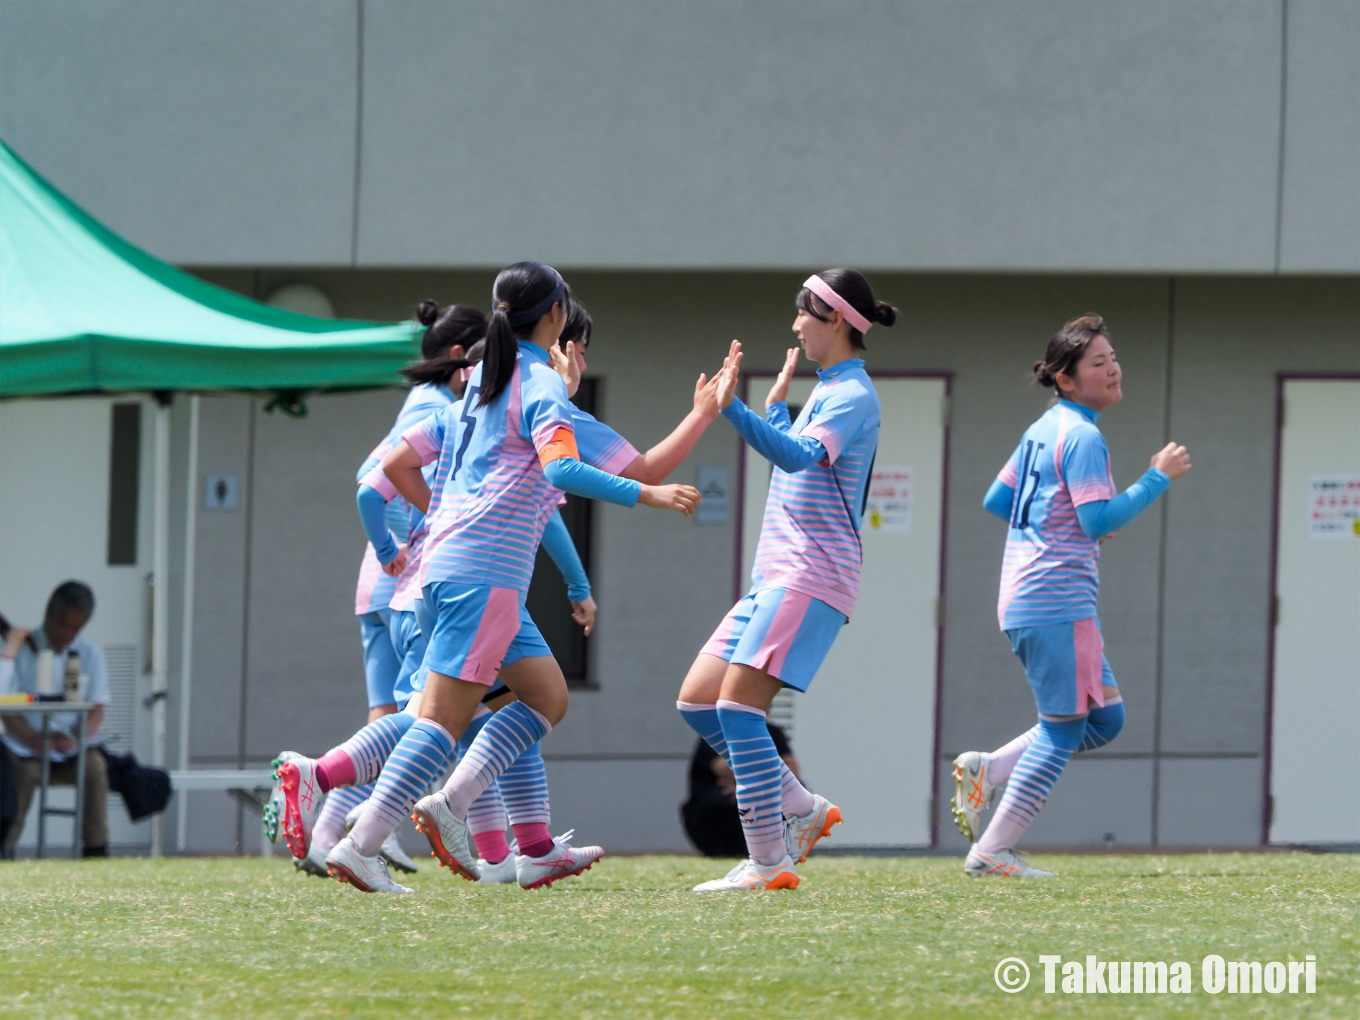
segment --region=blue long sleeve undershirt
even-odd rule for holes
[[[757,414],[737,397],[722,414],[753,449],[782,470],[792,473],[804,470],[827,457],[827,450],[819,440],[808,436],[794,437],[787,432],[788,406],[782,402],[770,407],[770,414],[776,421],[770,421]]]
[[[591,587],[584,567],[560,511],[554,511],[545,528],[541,544],[560,571],[567,585],[569,600],[580,603],[591,596]]]
[[[628,507],[635,506],[640,495],[641,484],[634,480],[621,478],[607,473],[571,457],[560,457],[549,462],[543,469],[546,480],[555,488],[591,499],[596,499]]]
[[[394,536],[388,527],[386,518],[387,502],[381,493],[367,485],[359,485],[357,491],[356,500],[359,516],[366,535],[372,544],[379,562],[383,565],[391,563],[396,557],[399,550]]]
[[[1096,541],[1124,527],[1138,516],[1170,486],[1170,478],[1157,468],[1150,468],[1138,480],[1111,500],[1090,502],[1077,507],[1077,516],[1083,532],[1089,539]],[[991,484],[982,504],[987,511],[1006,521],[1010,521],[1016,490],[997,479]]]

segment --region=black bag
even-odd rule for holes
[[[164,810],[172,793],[169,773],[161,769],[142,765],[130,754],[125,755],[100,748],[105,757],[110,790],[121,795],[130,818],[134,822]]]

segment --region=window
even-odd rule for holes
[[[138,506],[140,471],[141,421],[141,405],[137,403],[114,403],[111,408],[111,429],[107,545],[107,564],[111,566],[135,565],[137,561]]]

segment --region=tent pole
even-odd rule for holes
[[[200,410],[200,396],[195,394],[190,397],[190,417],[186,493],[184,567],[179,717],[178,770],[187,771],[189,767],[189,752],[196,553],[196,523],[198,503],[198,457]],[[178,806],[176,850],[185,852],[187,841],[187,795],[180,794]]]
[[[153,568],[152,709],[152,763],[158,767],[164,767],[166,746],[166,705],[168,653],[169,549],[169,482],[171,414],[170,394],[156,393],[153,555]],[[152,855],[159,858],[163,850],[163,814],[158,813],[153,820]]]

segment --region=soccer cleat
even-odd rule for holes
[[[359,853],[350,836],[346,836],[327,854],[326,863],[330,875],[364,892],[409,893],[415,891],[392,880],[385,859],[380,855],[365,857]]]
[[[749,858],[741,862],[723,878],[702,883],[694,887],[695,892],[795,889],[800,882],[791,857],[787,856],[774,865],[762,865]]]
[[[284,805],[282,831],[283,837],[296,859],[304,859],[309,852],[312,829],[320,809],[323,797],[316,774],[316,761],[297,754],[286,761],[281,756],[275,769],[275,788],[282,797]]]
[[[962,835],[971,843],[976,842],[980,835],[980,815],[982,810],[990,807],[995,787],[990,780],[990,755],[984,752],[970,751],[957,756],[953,764],[953,774],[955,781],[955,792],[951,800],[951,812]]]
[[[315,877],[326,878],[330,877],[326,862],[326,854],[317,846],[313,845],[309,850],[308,855],[302,859],[294,859],[293,863],[296,870]]]
[[[549,885],[561,879],[576,875],[590,869],[594,863],[604,856],[603,848],[596,846],[573,848],[570,844],[574,829],[554,838],[553,848],[542,857],[514,856],[517,881],[523,889],[535,889]]]
[[[984,853],[974,844],[970,849],[964,864],[965,873],[972,877],[999,877],[1050,878],[1055,877],[1053,873],[1034,868],[1014,849],[1007,849]]]
[[[842,822],[843,818],[839,808],[820,795],[813,794],[814,807],[810,813],[802,816],[785,816],[783,823],[786,852],[795,863],[804,862],[812,848],[822,838],[829,836],[833,826]]]
[[[415,874],[418,870],[417,864],[404,850],[401,846],[396,833],[392,832],[384,841],[379,851],[380,855],[385,859],[390,866],[408,874]]]
[[[264,833],[270,842],[276,844],[279,838],[281,822],[284,814],[284,797],[278,781],[279,777],[278,770],[283,763],[303,756],[293,751],[283,751],[271,764],[273,771],[274,786],[263,810],[262,822]]]
[[[477,863],[480,874],[478,884],[490,885],[505,884],[513,884],[517,881],[516,858],[515,853],[509,853],[503,860],[494,864],[479,858]]]
[[[431,845],[432,855],[444,866],[467,879],[476,882],[480,877],[476,861],[469,847],[469,832],[466,822],[455,817],[449,808],[442,791],[422,798],[414,805],[412,819],[416,824],[417,830],[425,834]]]

